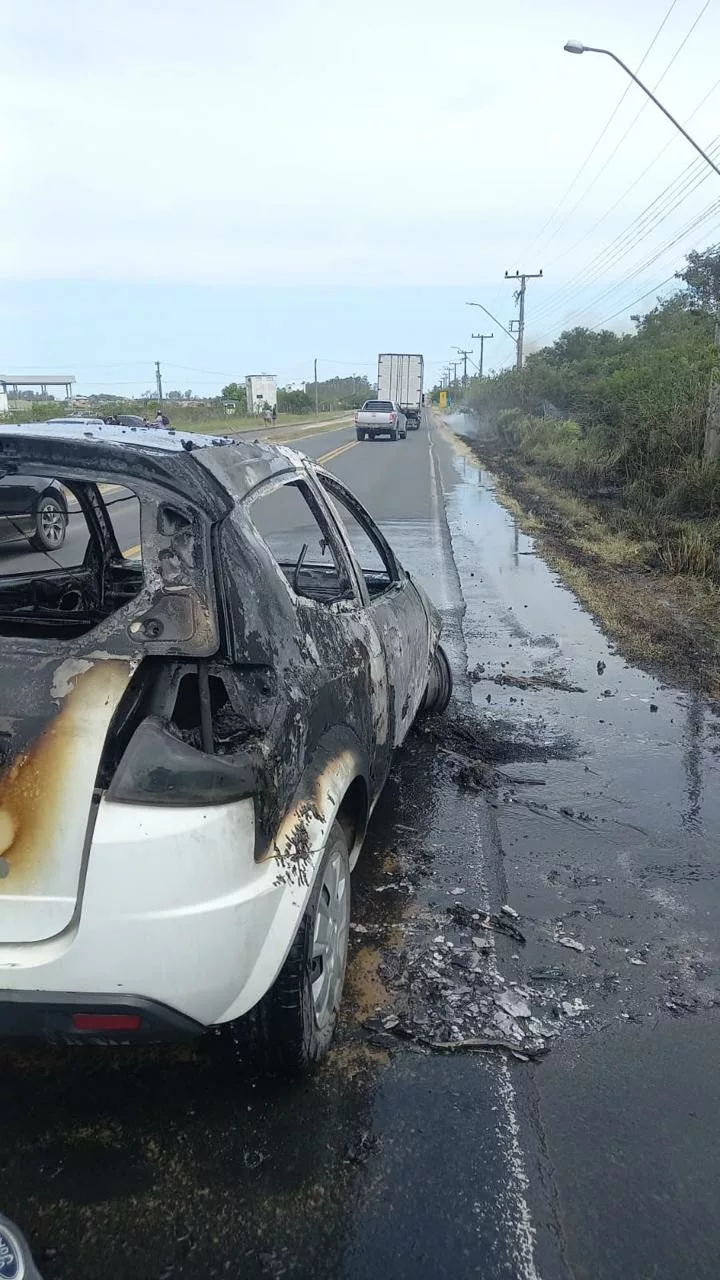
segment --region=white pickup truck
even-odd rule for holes
[[[405,415],[397,403],[390,400],[369,400],[354,414],[357,440],[374,439],[378,436],[387,435],[391,440],[406,439],[407,423]]]

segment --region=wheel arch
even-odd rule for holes
[[[34,513],[37,514],[40,504],[44,499],[49,498],[58,503],[61,507],[66,518],[68,517],[68,507],[65,495],[60,487],[56,483],[51,481],[47,486],[36,494],[34,501]]]
[[[301,844],[315,854],[323,847],[334,822],[338,821],[347,837],[351,866],[356,863],[365,834],[370,810],[369,766],[367,754],[356,735],[347,726],[339,726],[328,731],[320,738],[304,768],[297,787],[276,830],[257,858],[262,862],[274,857],[282,862],[288,851],[296,850]]]
[[[256,957],[249,977],[228,1008],[215,1020],[220,1024],[247,1013],[269,990],[285,963],[314,891],[325,845],[336,820],[345,832],[352,831],[353,847],[348,846],[351,869],[357,861],[370,812],[368,758],[356,736],[346,726],[328,731],[319,741],[304,769],[299,784],[280,822],[256,861],[271,872],[274,886],[283,890],[261,953]]]

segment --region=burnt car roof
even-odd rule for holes
[[[49,427],[42,423],[0,425],[0,475],[3,471],[3,462],[50,467],[52,474],[80,466],[161,483],[164,477],[176,487],[192,489],[199,479],[198,472],[207,473],[233,498],[242,498],[263,480],[290,470],[301,469],[306,464],[302,455],[284,446],[239,440],[228,436],[194,433],[176,429],[103,424],[60,424]]]

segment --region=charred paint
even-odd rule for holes
[[[343,796],[351,783],[361,772],[361,762],[358,756],[348,749],[333,757],[315,771],[311,770],[310,791],[298,798],[283,819],[271,845],[262,856],[261,862],[274,857],[278,864],[277,884],[308,885],[309,864],[313,855],[320,851],[337,806],[336,796]]]
[[[66,680],[72,685],[37,740],[20,752],[0,776],[0,854],[9,870],[0,883],[0,900],[30,891],[40,894],[75,895],[96,773],[110,721],[132,675],[132,663],[115,660],[90,665],[85,671],[61,677],[61,688]]]

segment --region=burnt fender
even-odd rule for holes
[[[258,861],[277,860],[280,874],[289,882],[303,881],[306,866],[323,847],[349,787],[358,779],[362,779],[368,794],[368,811],[370,807],[369,759],[359,740],[350,728],[343,726],[333,728],[321,737],[305,767],[295,792],[273,837],[256,854]],[[355,861],[365,833],[364,829],[358,833],[354,849],[350,850],[351,864]]]

